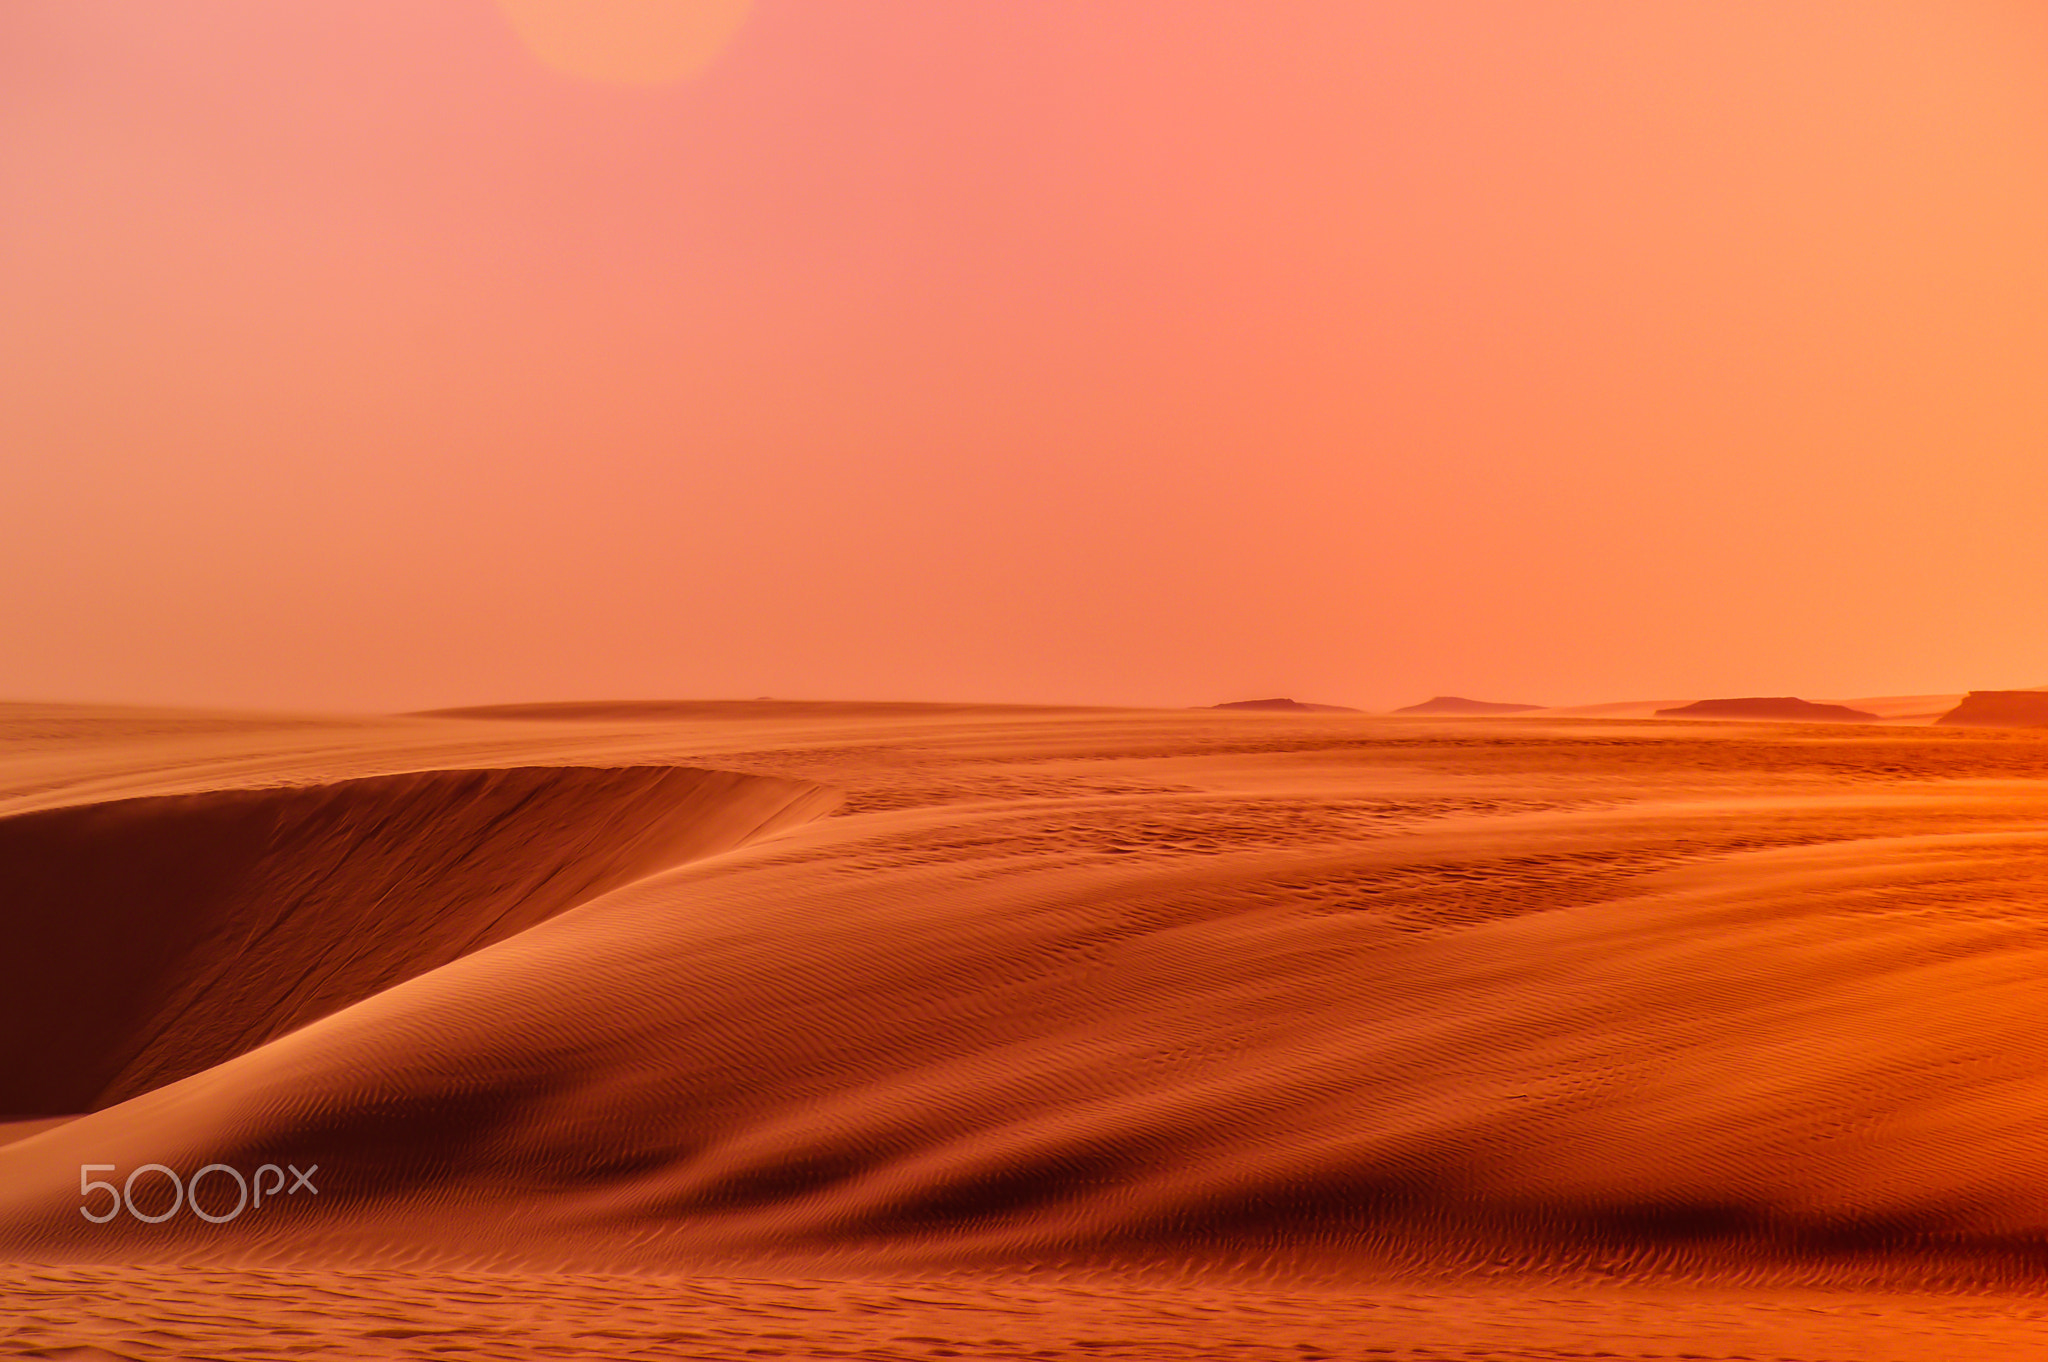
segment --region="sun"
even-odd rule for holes
[[[752,0],[497,0],[518,35],[539,59],[568,74],[603,82],[642,85],[672,82],[698,73],[724,48],[747,14]]]

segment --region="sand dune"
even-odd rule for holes
[[[816,788],[763,778],[671,768],[422,772],[304,788],[190,794],[63,808],[0,819],[0,859],[11,884],[0,967],[0,1029],[17,1036],[43,1030],[49,1041],[0,1055],[0,1112],[20,1119],[103,1107],[193,1073],[536,923],[654,869],[738,844],[818,801]]]
[[[284,1269],[582,1270],[897,1277],[1019,1271],[1080,1311],[1058,1282],[1251,1269],[1300,1279],[1695,1284],[2032,1291],[2048,1229],[2048,1091],[2037,1028],[2048,1001],[2048,843],[2033,808],[2048,741],[2006,732],[1808,727],[1718,729],[1514,716],[1465,721],[1261,714],[840,707],[601,719],[409,718],[159,738],[154,776],[132,732],[82,716],[0,762],[15,799],[59,805],[0,820],[0,855],[39,905],[7,956],[13,1025],[62,1039],[9,1054],[14,1115],[83,1114],[0,1143],[0,1243],[23,1262],[268,1264]],[[79,1167],[318,1165],[321,1190],[215,1226],[188,1214],[94,1225],[80,1217]],[[161,1181],[137,1185],[145,1214],[169,1204]],[[66,805],[88,786],[120,797]]]

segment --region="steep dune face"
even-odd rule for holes
[[[7,879],[8,911],[0,926],[0,1034],[37,1039],[0,1050],[0,1116],[22,1118],[102,1108],[196,1072],[528,927],[640,875],[740,844],[768,828],[815,813],[826,795],[807,783],[680,768],[531,768],[418,772],[314,786],[135,799],[0,818],[0,864]]]

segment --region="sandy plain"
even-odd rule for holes
[[[2048,734],[2024,730],[1709,722],[1541,714],[1479,719],[758,701],[521,707],[404,717],[226,714],[22,704],[0,707],[0,861],[8,875],[0,985],[0,1357],[1211,1357],[1939,1359],[2048,1355],[2047,831]],[[318,1187],[238,1209],[232,1177],[311,1167]]]

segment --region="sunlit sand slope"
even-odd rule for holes
[[[535,768],[407,773],[318,786],[140,798],[0,817],[0,872],[7,880],[7,914],[0,922],[0,1034],[41,1040],[0,1050],[0,1116],[53,1115],[104,1106],[188,1075],[536,923],[643,874],[740,843],[818,800],[814,785],[665,766],[618,769]]]
[[[895,713],[794,727],[762,717],[585,733],[593,748],[699,746],[736,770],[848,786],[852,812],[622,885],[172,1085],[0,1149],[0,1225],[17,1255],[416,1251],[515,1260],[561,1254],[637,1263],[802,1253],[933,1264],[1335,1257],[1429,1271],[1521,1270],[2031,1281],[2048,1240],[2047,845],[2038,810],[2048,745],[2022,734],[1724,725],[1712,731],[1537,718],[1459,722],[1264,715],[942,715],[914,721]],[[78,1164],[197,1166],[319,1163],[322,1191],[215,1229],[192,1218],[86,1226],[78,1214]]]

